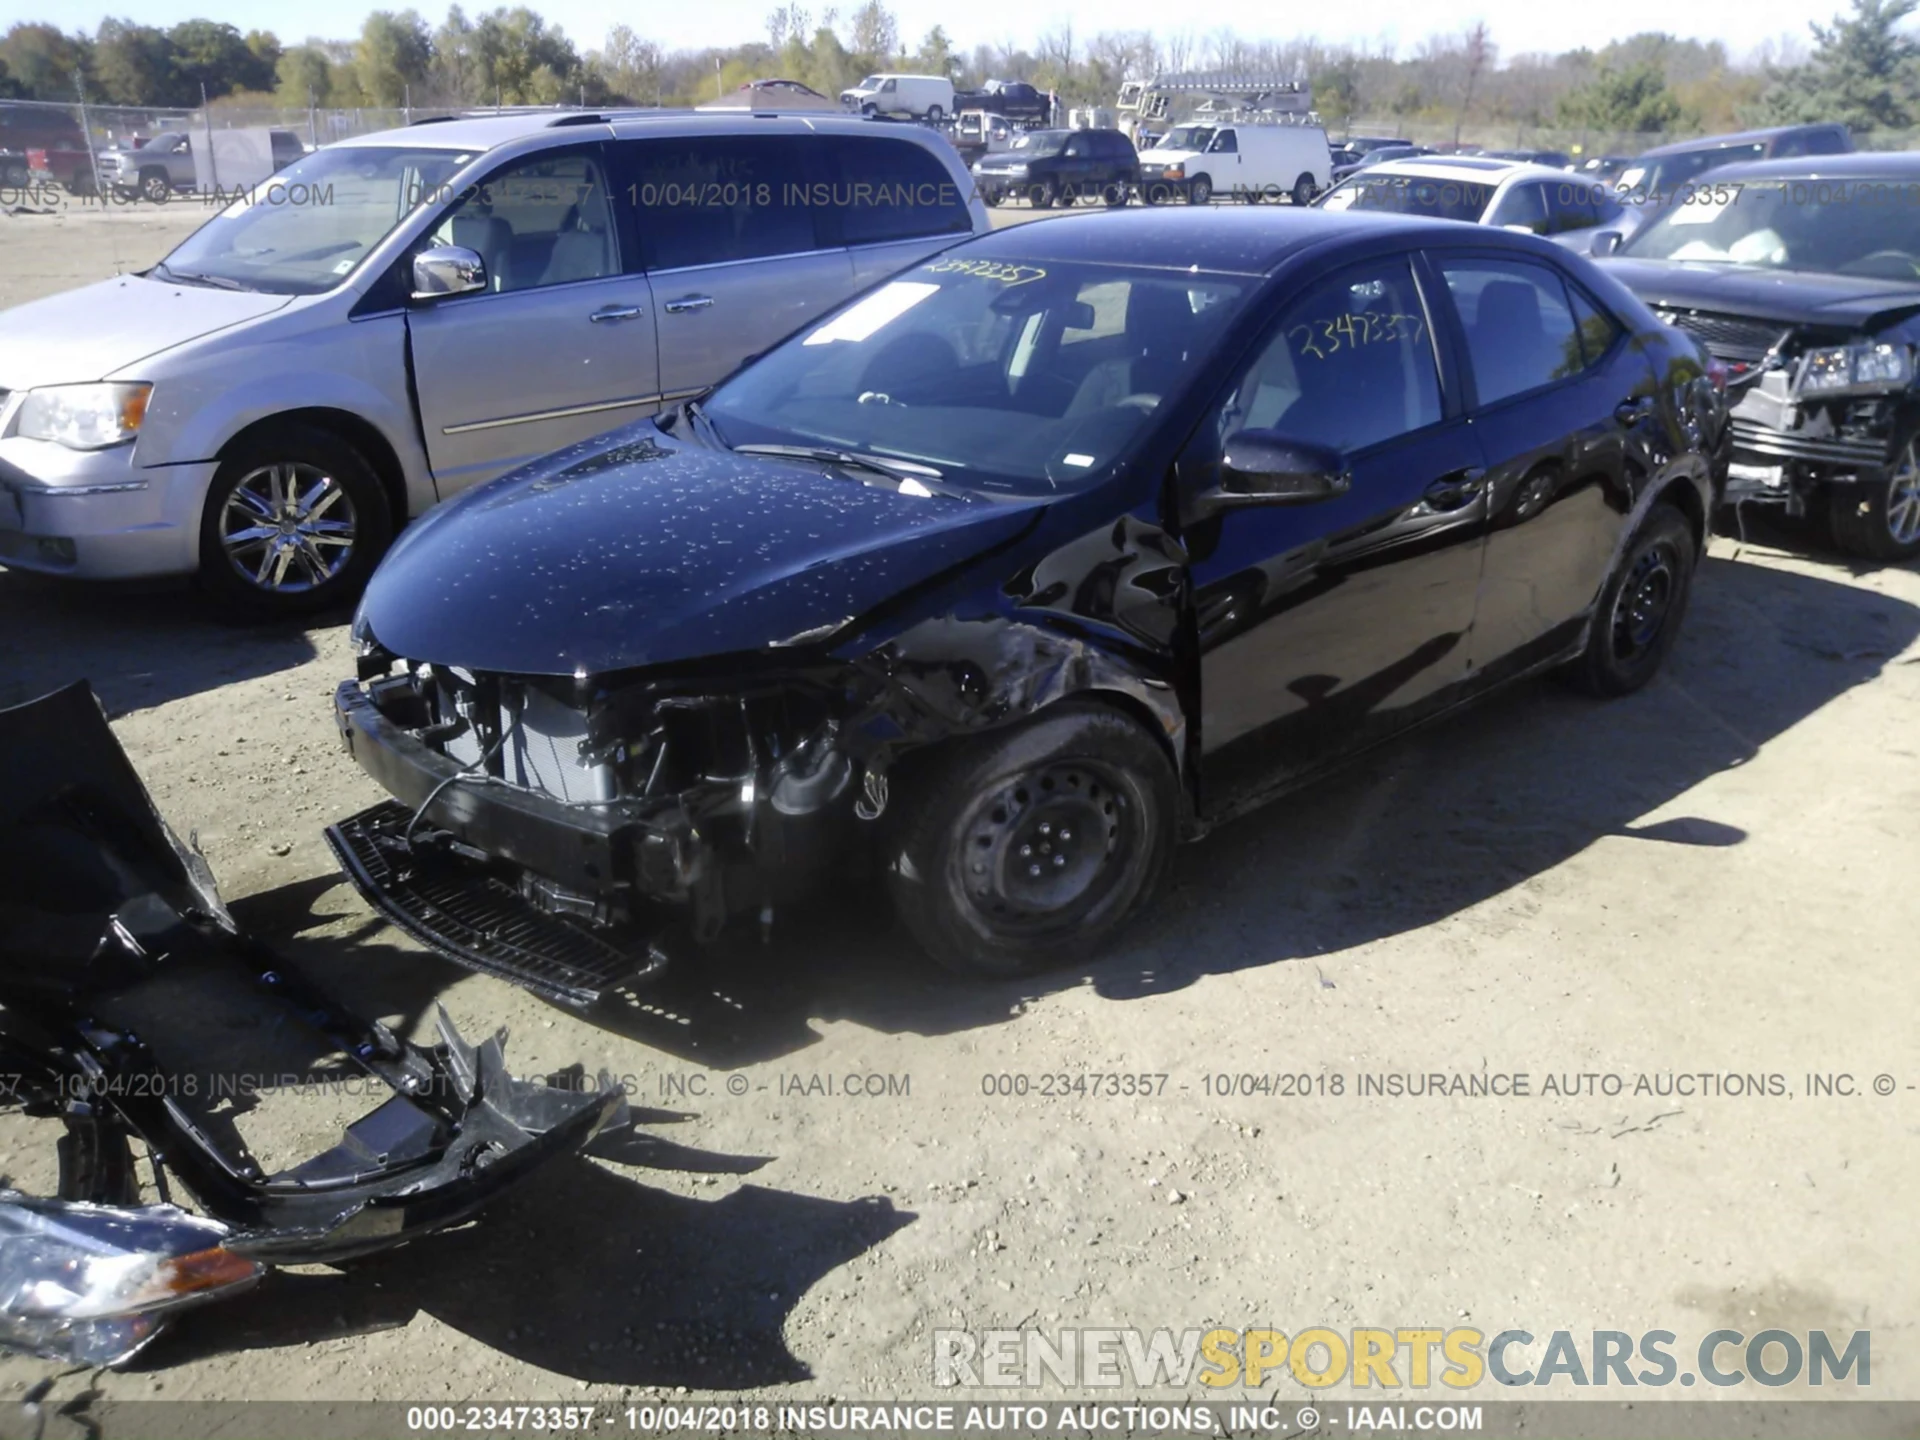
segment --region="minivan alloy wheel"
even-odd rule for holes
[[[298,593],[327,583],[351,561],[358,519],[351,499],[330,474],[315,466],[293,462],[262,466],[242,476],[225,502],[220,523],[220,539],[228,559],[239,576],[263,591]]]
[[[1909,443],[1901,457],[1890,480],[1886,508],[1886,524],[1889,536],[1896,545],[1904,547],[1920,541],[1920,453],[1920,439]]]

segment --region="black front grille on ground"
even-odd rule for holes
[[[1754,363],[1761,359],[1789,327],[1781,323],[1730,316],[1658,309],[1660,319],[1699,337],[1716,358]]]
[[[657,971],[664,962],[659,952],[638,941],[632,948],[617,945],[571,921],[536,908],[503,879],[458,860],[408,851],[404,836],[413,812],[396,801],[387,801],[328,828],[325,834],[346,875],[370,904],[415,939],[464,966],[502,978],[575,1008],[590,1006],[614,986]]]

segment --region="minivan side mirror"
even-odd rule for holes
[[[1248,506],[1309,503],[1345,494],[1352,482],[1341,455],[1330,447],[1289,438],[1273,430],[1245,429],[1228,438],[1218,470],[1216,483],[1196,498],[1201,513]]]
[[[1619,249],[1623,239],[1622,233],[1616,230],[1606,229],[1595,233],[1590,246],[1590,255],[1601,257],[1611,255]]]
[[[462,246],[445,245],[426,248],[413,258],[412,300],[429,301],[486,289],[488,281],[485,262],[477,252]]]

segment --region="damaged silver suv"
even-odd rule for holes
[[[1751,163],[1717,169],[1679,192],[1660,217],[1621,247],[1605,267],[1667,321],[1699,337],[1722,367],[1735,402],[1725,500],[1732,504],[1759,503],[1825,516],[1838,546],[1874,560],[1897,561],[1920,555],[1920,296],[1920,155],[1867,153]]]
[[[355,622],[359,677],[337,691],[338,724],[355,759],[395,797],[329,832],[347,872],[378,909],[445,954],[581,1005],[736,920],[761,921],[841,864],[870,856],[913,938],[952,970],[1005,977],[1084,955],[1123,931],[1166,869],[1172,844],[1501,683],[1554,666],[1603,696],[1629,693],[1654,676],[1678,632],[1704,531],[1721,406],[1700,351],[1580,257],[1537,237],[1444,222],[1304,210],[1158,209],[1000,231],[928,260],[787,340],[697,403],[562,452],[460,498],[405,534],[371,582]]]

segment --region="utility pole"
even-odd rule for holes
[[[98,165],[98,154],[93,137],[87,111],[83,79],[77,68],[74,77],[77,97],[79,102],[79,115],[83,138],[88,152],[93,180],[95,198],[104,206],[107,198],[102,183]]]
[[[203,115],[203,126],[206,138],[206,158],[209,182],[214,193],[218,193],[220,187],[216,162],[213,152],[213,137],[210,107],[204,82],[200,86]],[[204,188],[198,186],[198,168],[196,164],[196,188]]]

